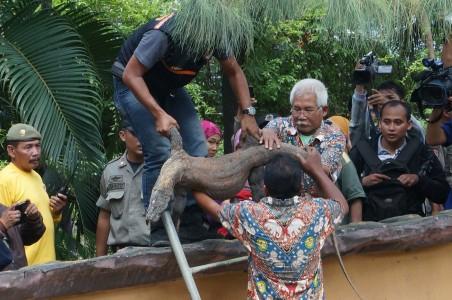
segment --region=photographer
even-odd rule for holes
[[[436,88],[444,90],[440,93],[436,92],[430,94],[434,94],[436,99],[440,95],[442,95],[441,99],[439,98],[443,104],[441,106],[434,109],[428,119],[426,142],[431,145],[437,145],[448,146],[452,145],[452,116],[451,112],[452,102],[452,79],[451,75],[452,59],[452,46],[449,38],[444,44],[441,58],[443,65],[440,72],[432,72],[437,74],[431,78],[433,78],[432,83],[435,79]],[[450,149],[448,149],[445,161],[446,170],[450,169],[452,161],[450,154]],[[444,207],[446,209],[452,209],[452,194],[450,191]],[[421,101],[425,102],[425,98],[421,97]],[[425,82],[429,83],[429,78],[427,78]],[[423,89],[422,84],[419,89]],[[446,174],[451,173],[446,171]],[[449,184],[450,186],[450,181],[448,177]],[[446,95],[448,96],[446,101]]]
[[[360,74],[371,73],[368,66],[362,63],[364,58],[355,66],[354,79],[356,83],[355,91],[352,97],[352,102],[350,126],[350,135],[352,146],[356,145],[360,139],[364,139],[371,140],[378,136],[380,132],[378,126],[380,118],[380,110],[383,104],[391,100],[399,100],[404,101],[405,94],[403,89],[400,85],[393,81],[383,81],[376,89],[372,89],[372,93],[368,96],[366,85],[372,83],[372,78],[375,74],[367,75],[367,78],[359,78]],[[425,141],[424,131],[418,120],[412,117],[412,122],[413,128],[409,130],[409,135],[418,138],[423,142]]]
[[[452,116],[450,112],[450,108],[452,107],[452,96],[448,96],[448,104],[446,107],[434,109],[428,120],[426,140],[428,144],[433,145],[439,145],[448,146],[452,144]],[[442,60],[445,69],[451,67],[452,67],[452,44],[448,39],[443,46],[442,56]]]
[[[426,140],[428,144],[433,146],[438,145],[447,146],[452,145],[452,115],[449,109],[439,108],[441,109],[434,109],[428,120]],[[448,98],[449,103],[449,107],[452,106],[452,97]]]
[[[30,245],[39,240],[45,231],[45,227],[43,223],[42,217],[35,204],[28,202],[28,204],[22,213],[15,205],[9,208],[1,204],[0,205],[0,240],[4,240],[11,253],[12,259],[11,263],[5,267],[6,266],[0,266],[0,271],[9,270],[14,270],[28,265],[27,259],[25,253],[24,245]]]

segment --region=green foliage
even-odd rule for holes
[[[260,113],[264,114],[269,112],[287,115],[289,110],[289,94],[292,87],[298,80],[309,77],[318,79],[324,82],[328,88],[330,97],[329,102],[331,113],[335,114],[340,113],[344,114],[347,110],[347,105],[352,91],[350,74],[356,60],[360,53],[343,46],[322,27],[321,22],[322,13],[318,11],[308,13],[300,20],[282,22],[276,25],[268,26],[256,39],[256,46],[253,54],[248,57],[244,66],[248,80],[254,87]]]
[[[0,160],[0,170],[7,166],[9,162],[5,160]]]
[[[253,23],[247,14],[247,11],[236,5],[240,1],[190,0],[182,0],[180,6],[181,6],[174,18],[172,34],[175,41],[182,46],[184,50],[195,55],[204,55],[210,51],[216,50],[230,55],[235,54],[252,49],[253,36],[254,34]]]
[[[65,231],[60,227],[57,227],[55,240],[57,260],[74,260],[90,258],[95,257],[95,234],[91,232],[87,231],[82,234],[81,231],[75,230],[69,232]]]
[[[275,0],[271,1],[261,0],[245,0],[241,1],[238,1],[243,8],[240,8],[246,11],[256,24],[261,23],[276,23],[283,20],[296,19],[303,15],[304,10],[306,5],[308,1],[292,0]]]
[[[400,74],[401,82],[405,88],[407,95],[411,94],[411,93],[418,84],[414,79],[415,75],[416,75],[425,70],[425,68],[422,63],[422,59],[427,58],[427,50],[424,49],[423,51],[418,51],[412,61],[404,61],[405,67],[405,74]]]
[[[350,48],[359,49],[363,44],[367,48],[373,48],[379,44],[383,44],[389,49],[395,49],[401,52],[412,52],[422,45],[421,41],[431,32],[436,40],[444,38],[445,34],[450,33],[452,28],[452,0],[345,0],[339,1],[323,0],[276,0],[272,1],[264,0],[239,0],[229,1],[207,0],[182,0],[176,2],[179,4],[175,21],[175,40],[186,47],[187,51],[195,53],[203,53],[208,49],[219,49],[227,53],[247,53],[253,49],[253,39],[255,32],[261,25],[304,16],[306,11],[320,8],[326,12],[321,21],[325,28]]]
[[[118,142],[119,117],[114,107],[112,99],[112,84],[111,65],[118,53],[123,40],[122,34],[118,31],[109,23],[105,21],[108,17],[104,12],[92,10],[96,8],[104,7],[100,3],[88,8],[82,1],[65,1],[62,5],[58,6],[57,10],[71,21],[72,26],[76,29],[82,38],[85,48],[87,49],[91,59],[94,63],[97,72],[102,80],[102,84],[100,109],[102,113],[102,128],[101,132],[104,143],[107,160],[122,151],[122,144]]]
[[[65,178],[66,183],[70,183],[80,205],[83,224],[93,231],[97,220],[95,201],[97,199],[98,177],[105,160],[100,128],[101,122],[102,96],[110,85],[109,72],[112,59],[120,44],[120,39],[111,26],[85,7],[69,5],[56,6],[54,9],[40,10],[37,1],[18,1],[8,0],[2,2],[0,46],[0,59],[1,111],[8,116],[14,116],[9,121],[20,121],[31,124],[39,130],[44,137],[42,145],[43,155],[47,164]],[[11,124],[1,124],[7,128]]]
[[[432,32],[434,40],[441,41],[446,34],[451,32],[452,26],[452,0],[354,0],[334,1],[324,0],[317,3],[326,8],[326,14],[322,22],[328,30],[332,32],[351,47],[364,45],[368,48],[373,48],[377,43],[382,44],[388,49],[392,49],[401,53],[412,54],[423,47],[427,35]]]
[[[63,211],[62,220],[55,228],[55,240],[57,259],[64,260],[86,258],[95,256],[95,246],[94,229],[97,223],[97,214],[98,210],[94,203],[98,197],[98,192],[97,188],[100,178],[98,168],[92,168],[92,176],[75,176],[70,179],[72,183],[67,193],[68,203]],[[68,183],[66,179],[60,175],[58,169],[43,166],[38,170],[46,186],[46,190],[49,195],[54,195],[64,186]],[[91,180],[91,183],[85,182],[81,182],[81,180]],[[85,188],[91,185],[90,189]],[[86,166],[82,167],[86,170]],[[86,162],[81,163],[86,164]]]
[[[202,69],[193,82],[186,86],[187,90],[192,97],[199,114],[201,118],[210,120],[218,124],[222,124],[222,113],[221,115],[222,107],[221,95],[222,79],[222,73],[219,64],[216,59],[212,59],[206,67]]]
[[[164,15],[169,13],[174,5],[174,1],[168,0],[73,0],[73,2],[84,7],[88,7],[92,10],[97,12],[114,25],[126,36],[129,34],[139,26],[145,23],[152,18]],[[58,0],[53,3],[63,3],[68,2],[67,0]]]
[[[324,81],[329,91],[330,115],[336,114],[347,115],[349,110],[349,102],[354,88],[351,83],[351,74],[357,60],[365,53],[372,50],[377,53],[382,63],[393,65],[393,73],[388,76],[378,76],[374,86],[378,85],[381,81],[391,79],[402,82],[409,96],[415,84],[412,78],[413,73],[421,70],[420,60],[426,56],[425,51],[418,50],[415,59],[398,52],[391,51],[375,41],[373,48],[364,48],[368,43],[359,48],[351,48],[346,45],[337,37],[331,34],[323,24],[323,18],[325,13],[321,10],[308,11],[301,20],[287,21],[261,28],[255,39],[254,51],[245,59],[244,68],[249,83],[254,86],[259,114],[276,113],[287,116],[289,109],[289,92],[296,81],[308,77],[312,77]],[[195,79],[196,88],[189,88],[202,117],[219,122],[221,118],[213,118],[213,111],[221,111],[221,72],[217,63],[213,62]]]
[[[20,12],[3,24],[3,34],[0,38],[1,51],[0,66],[0,80],[3,88],[10,101],[17,109],[23,122],[29,123],[36,127],[45,137],[42,144],[43,150],[47,158],[54,163],[61,161],[69,171],[74,171],[79,157],[88,157],[93,160],[102,161],[102,141],[100,137],[99,126],[100,115],[99,104],[99,86],[98,77],[84,48],[77,33],[64,18],[42,11],[31,13],[35,7],[29,7]],[[33,24],[33,30],[30,30],[30,24]]]
[[[205,98],[214,98],[216,95],[215,91],[207,89],[203,89],[201,85],[197,83],[191,83],[186,86],[188,92],[191,96],[194,102],[198,112],[201,118],[210,120],[218,124],[221,120],[220,121],[221,114],[218,113],[216,108],[208,103]]]
[[[241,53],[249,53],[253,48],[255,32],[261,25],[299,17],[305,7],[304,3],[309,1],[289,0],[276,0],[272,1],[264,0],[242,0],[228,1],[206,0],[183,0],[177,1],[178,5],[174,22],[173,38],[178,43],[183,46],[186,51],[197,55],[201,55],[214,49],[224,53],[238,55]]]
[[[55,8],[56,13],[64,17],[79,34],[84,47],[88,53],[90,59],[93,63],[97,74],[100,75],[104,89],[111,90],[112,86],[111,71],[111,65],[119,50],[122,43],[122,38],[118,31],[113,28],[112,24],[101,18],[100,13],[95,12],[87,6],[77,5],[73,2],[68,2]]]

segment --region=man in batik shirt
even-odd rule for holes
[[[217,216],[230,233],[242,243],[249,253],[248,288],[247,299],[323,299],[323,282],[320,251],[324,244],[325,240],[334,230],[334,225],[339,224],[342,218],[348,211],[347,202],[341,193],[321,167],[321,156],[314,147],[307,147],[307,157],[297,160],[286,154],[278,154],[266,165],[264,179],[267,192],[269,196],[264,198],[258,203],[246,200],[235,204],[224,202],[221,206],[203,193],[194,193],[199,205],[210,214]],[[303,171],[309,173],[325,196],[331,199],[313,198],[309,195],[299,196]]]
[[[269,137],[276,134],[281,141],[285,143],[289,143],[300,147],[313,146],[320,152],[322,159],[322,167],[334,182],[340,172],[342,152],[344,152],[346,139],[342,133],[336,126],[327,124],[323,122],[323,118],[327,115],[328,109],[328,94],[326,88],[323,83],[315,79],[304,79],[295,84],[290,94],[291,114],[289,117],[279,117],[274,119],[267,124],[263,131],[263,136],[262,140],[271,140]],[[313,179],[309,175],[305,174],[302,183],[304,191],[314,196],[319,196],[318,190]],[[266,148],[270,148],[274,145],[266,144]]]

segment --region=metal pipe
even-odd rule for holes
[[[248,256],[242,256],[244,257],[240,257],[222,261],[211,263],[194,267],[191,268],[191,270],[192,274],[193,274],[210,269],[218,267],[226,266],[245,261],[248,259]]]
[[[166,231],[168,235],[171,246],[177,261],[184,280],[192,300],[201,300],[201,298],[192,274],[191,269],[187,261],[181,244],[179,239],[169,211],[164,211],[161,217]]]

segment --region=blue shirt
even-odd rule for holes
[[[448,146],[452,144],[452,120],[449,120],[442,125],[442,129],[444,130],[446,137],[446,143],[442,146]]]

